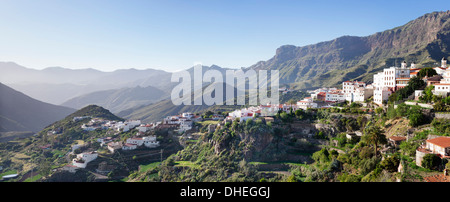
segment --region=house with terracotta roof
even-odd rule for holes
[[[401,136],[391,136],[390,138],[389,136],[388,142],[393,146],[397,148],[401,143],[402,142],[406,140],[408,138]]]
[[[441,158],[445,158],[450,159],[450,137],[443,136],[435,138],[426,140],[425,144],[419,147],[416,151],[416,165],[420,166],[424,156],[427,154],[435,154]]]
[[[430,150],[433,153],[441,155],[443,157],[445,157],[450,158],[450,137],[446,137],[442,136],[437,138],[426,140],[426,149]]]

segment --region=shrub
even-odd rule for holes
[[[326,148],[322,148],[321,150],[314,153],[313,152],[312,158],[317,162],[323,163],[326,162],[330,161],[329,157],[329,153],[327,149]]]
[[[440,159],[437,155],[433,154],[425,154],[425,156],[423,158],[421,166],[428,169],[436,169],[439,165],[441,161]]]
[[[391,156],[382,161],[380,164],[384,169],[390,172],[396,172],[398,168],[399,164],[399,159],[396,155],[392,155],[394,156]]]

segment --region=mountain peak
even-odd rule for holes
[[[280,84],[290,84],[297,89],[305,89],[339,85],[342,81],[350,79],[357,79],[366,82],[371,82],[373,71],[392,65],[392,61],[401,61],[405,60],[409,62],[413,61],[423,66],[429,65],[440,61],[442,57],[448,57],[450,54],[450,11],[443,11],[426,14],[401,26],[363,37],[355,36],[342,36],[335,39],[305,46],[283,45],[278,48],[275,55],[270,59],[266,61],[261,61],[249,67],[256,70],[264,69],[269,70],[280,70]]]

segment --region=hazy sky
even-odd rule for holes
[[[334,39],[343,35],[365,36],[402,25],[426,13],[448,10],[448,0],[438,1],[355,1],[335,0],[331,1],[311,0],[307,1],[225,0],[162,0],[156,1],[144,0],[0,0],[0,61],[12,61],[30,68],[42,69],[46,67],[57,66],[75,69],[82,68],[93,68],[105,71],[127,68],[145,69],[150,68],[172,71],[188,68],[199,62],[209,66],[213,64],[231,68],[247,67],[259,61],[271,59],[278,47],[288,44],[301,46]]]

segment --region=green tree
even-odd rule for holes
[[[410,114],[409,114],[408,118],[410,122],[409,123],[410,126],[416,127],[420,125],[425,124],[427,120],[426,119],[424,115],[422,113],[420,109],[421,108],[416,107],[412,107],[409,111]]]
[[[365,135],[362,136],[362,141],[368,144],[370,144],[374,145],[375,153],[375,157],[377,154],[377,149],[378,145],[386,144],[387,142],[386,136],[384,135],[384,131],[378,126],[373,126],[373,125],[365,129]]]
[[[397,116],[403,117],[408,115],[408,112],[410,107],[404,103],[402,103],[398,105],[397,106],[396,112]]]
[[[297,118],[301,120],[305,117],[305,112],[301,109],[299,109],[295,111],[295,115]]]
[[[398,168],[400,161],[398,157],[399,156],[394,155],[384,159],[380,164],[384,169],[389,171],[390,172],[396,172]]]
[[[433,154],[425,154],[425,156],[423,158],[421,165],[422,167],[430,169],[434,169],[438,167],[441,161],[440,159],[437,155]]]
[[[418,78],[422,78],[426,76],[429,77],[433,77],[431,76],[437,75],[437,73],[434,69],[430,67],[425,67],[427,68],[423,68],[418,72],[417,76]]]
[[[329,162],[330,160],[329,155],[330,155],[327,149],[326,148],[322,148],[321,150],[314,153],[313,153],[312,157],[315,161],[320,163]]]
[[[428,86],[424,89],[423,94],[420,98],[419,96],[419,100],[426,102],[431,102],[433,98],[433,95],[434,97],[432,90],[435,88],[433,87],[435,86],[432,85]]]
[[[401,143],[399,147],[403,153],[404,154],[410,156],[414,156],[417,148],[418,148],[419,144],[419,143],[412,141],[405,141],[401,142]]]
[[[382,114],[384,110],[382,109],[384,108],[379,107],[375,109],[375,113],[378,114]]]
[[[290,122],[290,115],[283,111],[283,112],[280,113],[280,117],[283,122]]]

